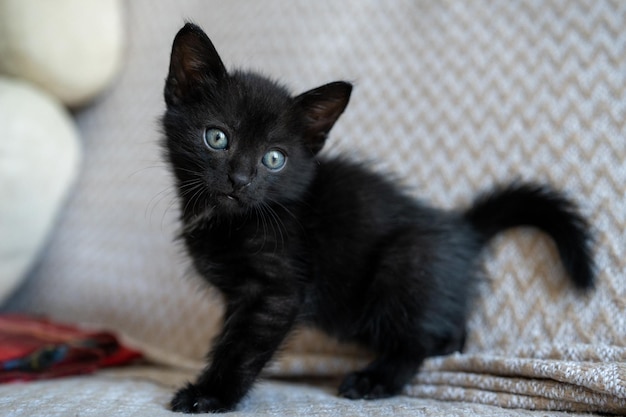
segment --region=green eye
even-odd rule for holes
[[[273,171],[277,171],[283,168],[286,162],[286,158],[285,154],[278,150],[270,150],[263,156],[262,161],[263,165],[269,169]]]
[[[204,140],[206,145],[210,148],[214,150],[223,150],[227,148],[228,144],[228,139],[225,133],[218,129],[214,128],[210,128],[205,131],[204,136]]]

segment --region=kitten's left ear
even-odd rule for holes
[[[305,139],[312,152],[316,154],[322,149],[329,132],[348,104],[352,88],[350,83],[340,81],[327,84],[304,93],[295,98],[296,106],[303,116],[305,125]]]
[[[164,91],[165,100],[168,105],[174,105],[192,97],[200,83],[216,83],[227,76],[227,71],[213,44],[201,28],[191,23],[187,23],[177,34],[174,40],[172,48],[169,72]]]

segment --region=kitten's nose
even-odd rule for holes
[[[232,185],[234,190],[238,190],[243,188],[247,186],[251,183],[251,175],[241,172],[231,172],[229,175],[229,180]]]

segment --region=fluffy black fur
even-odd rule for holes
[[[443,211],[410,199],[392,182],[358,164],[342,159],[329,159],[318,156],[333,125],[348,104],[352,86],[344,82],[331,83],[294,97],[283,87],[252,72],[228,72],[208,37],[196,25],[186,24],[175,37],[164,96],[168,108],[163,118],[165,155],[176,178],[181,207],[182,238],[198,272],[222,292],[227,303],[223,328],[210,353],[207,366],[195,382],[181,389],[170,403],[173,410],[186,412],[227,411],[235,407],[296,324],[312,324],[341,340],[358,342],[375,352],[377,358],[366,368],[347,376],[338,390],[343,397],[371,399],[397,395],[427,357],[462,350],[465,337],[465,325],[479,279],[479,253],[489,239],[502,230],[521,225],[535,226],[553,238],[565,267],[577,288],[590,289],[594,281],[588,227],[572,202],[548,186],[516,183],[484,193],[467,211]]]

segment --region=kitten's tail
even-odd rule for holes
[[[594,264],[591,253],[592,238],[587,221],[579,212],[576,204],[557,191],[545,185],[515,182],[509,185],[496,188],[478,197],[470,208],[463,215],[487,241],[498,233],[506,229],[518,226],[533,226],[547,233],[555,242],[562,261],[566,270],[576,287],[582,289],[591,289],[594,284]]]

